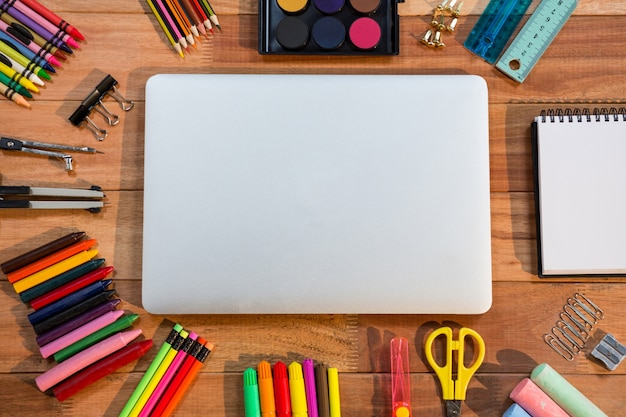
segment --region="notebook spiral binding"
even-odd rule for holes
[[[552,123],[557,122],[572,122],[575,120],[578,122],[585,120],[590,123],[594,118],[596,122],[613,120],[614,121],[620,121],[618,120],[626,121],[626,108],[622,107],[618,108],[614,107],[608,108],[594,108],[592,111],[588,108],[561,108],[542,110],[540,114],[540,118],[543,123],[548,121]]]
[[[544,341],[556,352],[565,359],[569,361],[573,361],[576,355],[582,351],[596,323],[604,317],[604,311],[594,303],[587,297],[581,293],[576,293],[573,297],[569,297],[567,301],[559,315],[559,319],[552,328],[550,333],[543,335]]]

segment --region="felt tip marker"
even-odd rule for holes
[[[328,384],[328,369],[326,365],[322,364],[317,364],[315,367],[316,393],[318,405],[318,413],[319,417],[329,417],[330,415],[329,395]]]
[[[312,359],[305,359],[302,364],[303,370],[307,403],[308,417],[318,417],[317,401],[316,386],[314,368],[314,363]]]
[[[338,370],[337,368],[328,368],[328,383],[329,399],[330,417],[341,417],[340,396]]]
[[[271,364],[267,361],[261,361],[258,366],[258,380],[260,400],[261,416],[264,417],[276,417],[276,408],[274,396],[274,391]]]
[[[257,371],[252,368],[247,368],[243,374],[244,407],[245,413],[245,417],[261,417],[260,403],[259,386],[258,387]]]
[[[273,373],[274,388],[276,408],[276,417],[291,417],[291,406],[289,386],[287,367],[282,361],[278,361],[274,366]]]
[[[290,393],[292,416],[295,417],[308,417],[306,395],[304,379],[302,366],[300,363],[293,361],[288,367],[288,373]]]

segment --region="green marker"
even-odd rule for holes
[[[260,397],[257,374],[256,370],[252,368],[248,368],[243,372],[244,385],[243,383],[244,395],[244,401],[245,417],[261,417],[260,402]]]
[[[179,324],[175,324],[172,330],[147,370],[119,415],[119,417],[128,417],[145,389],[148,384],[159,367],[162,361],[170,349],[172,344],[176,339],[183,327]]]
[[[130,315],[124,316],[114,322],[93,333],[55,353],[54,356],[54,360],[59,363],[95,344],[103,340],[111,335],[119,332],[131,326],[133,323],[139,316],[138,314],[134,314]]]

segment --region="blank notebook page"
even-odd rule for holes
[[[536,118],[538,194],[541,274],[550,275],[585,274],[626,274],[626,125],[621,116],[598,120],[592,115],[590,120],[583,116],[579,122],[576,117],[570,122],[566,116],[563,120]]]

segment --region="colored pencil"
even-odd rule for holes
[[[142,393],[130,414],[131,417],[138,417],[144,408],[164,375],[174,359],[185,340],[189,334],[184,328],[176,337],[165,356],[154,373],[152,377]]]
[[[194,363],[198,354],[207,343],[207,341],[201,337],[198,337],[191,347],[180,368],[166,389],[153,411],[153,417],[161,416],[165,410],[173,399],[177,391]]]
[[[154,15],[162,29],[165,35],[170,42],[172,46],[181,57],[184,58],[184,54],[180,45],[174,38],[174,34],[172,29],[169,26],[164,20],[159,11],[154,4],[153,0],[146,0]]]
[[[184,341],[174,358],[147,401],[138,417],[146,417],[150,416],[168,386],[172,380],[175,374],[179,371],[181,366],[191,347],[192,347],[198,336],[193,330]]]
[[[182,382],[160,417],[167,417],[171,415],[180,401],[202,366],[214,348],[213,344],[207,343],[207,345],[202,348],[196,357],[194,362]]]
[[[120,413],[119,417],[128,417],[134,408],[159,367],[165,357],[169,351],[183,327],[179,324],[175,324],[166,339],[135,389],[124,407]]]

